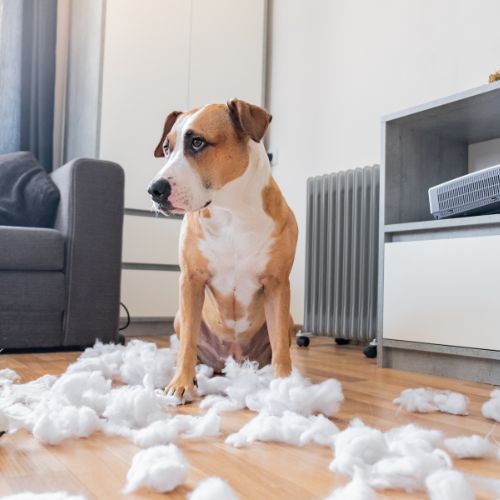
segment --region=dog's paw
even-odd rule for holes
[[[195,389],[196,381],[194,373],[192,374],[182,374],[175,375],[171,382],[166,386],[164,391],[167,396],[175,397],[176,398],[183,403],[188,402],[192,400],[195,394]]]

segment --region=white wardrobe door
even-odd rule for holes
[[[125,203],[126,208],[151,209],[151,201],[147,191],[148,184],[163,164],[163,160],[154,158],[153,152],[160,138],[164,120],[169,111],[186,108],[188,92],[190,15],[190,2],[182,0],[107,0],[106,9],[100,140],[100,157],[120,163],[126,172]]]
[[[385,248],[384,279],[384,298],[383,337],[390,339],[495,350],[500,350],[500,236],[487,236],[483,237],[443,239],[421,241],[386,243]]]
[[[265,0],[192,0],[192,25],[189,94],[189,108],[215,102],[226,102],[234,96],[262,106],[264,100],[265,54],[265,40],[266,4]]]

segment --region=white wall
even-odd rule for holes
[[[270,66],[268,88],[268,104],[273,115],[269,143],[272,151],[278,151],[278,164],[274,168],[274,174],[298,220],[300,233],[296,261],[292,274],[292,311],[296,324],[303,321],[305,212],[306,177],[380,162],[380,119],[382,115],[487,83],[488,75],[500,65],[500,37],[498,31],[500,4],[497,0],[350,0],[271,0]]]

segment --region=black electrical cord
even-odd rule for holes
[[[127,319],[126,324],[123,326],[119,328],[119,331],[125,330],[130,324],[130,314],[128,309],[125,305],[124,303],[120,302],[120,304],[124,309],[126,313]]]

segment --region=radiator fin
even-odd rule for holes
[[[377,323],[378,236],[379,212],[379,165],[310,178],[307,182],[306,276],[304,331],[315,334],[364,341],[375,339]]]

